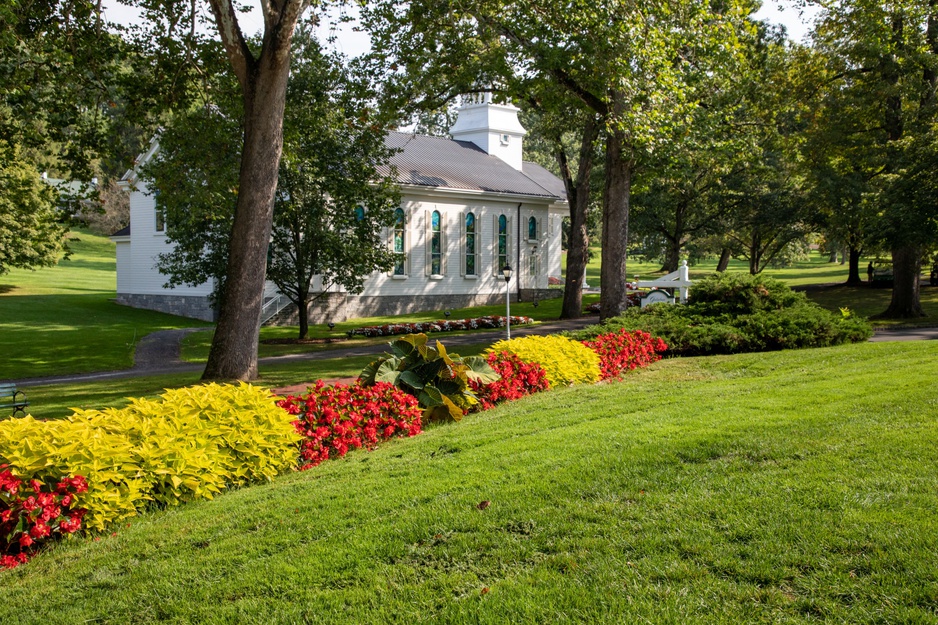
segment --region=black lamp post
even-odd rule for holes
[[[506,319],[507,339],[510,340],[510,292],[509,285],[512,274],[511,266],[506,264],[502,271],[506,284]]]

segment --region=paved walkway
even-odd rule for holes
[[[204,364],[184,362],[180,358],[180,344],[184,336],[192,332],[205,331],[202,327],[185,329],[160,331],[149,334],[139,342],[135,352],[135,366],[125,370],[10,380],[21,386],[29,386],[111,380],[175,373],[198,372],[204,370]],[[317,351],[259,359],[259,365],[322,359],[347,358],[368,355],[379,355],[387,351],[387,341],[375,344]],[[549,322],[534,326],[513,326],[512,337],[536,334],[548,334],[566,330],[575,330],[597,323],[599,317],[589,316],[578,319]],[[448,349],[474,345],[488,345],[504,338],[504,331],[449,335],[445,333],[431,334],[431,338],[443,340]],[[877,330],[870,342],[894,341],[938,340],[938,327],[922,328],[903,328],[891,330]]]
[[[205,331],[204,327],[153,332],[140,340],[135,352],[135,364],[133,368],[124,370],[10,380],[20,386],[30,386],[124,379],[156,375],[192,372],[201,372],[204,368],[204,363],[191,363],[180,360],[180,343],[185,335],[197,331]],[[323,350],[259,359],[260,365],[321,359],[346,358],[368,355],[379,355],[388,351],[387,341],[369,345]],[[580,319],[549,322],[533,326],[512,326],[512,337],[534,334],[548,334],[566,330],[575,330],[597,323],[598,316],[588,316]],[[450,335],[446,333],[432,333],[430,338],[442,340],[447,348],[474,345],[488,345],[506,337],[503,330],[496,332],[473,332],[457,335]]]

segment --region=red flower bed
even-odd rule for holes
[[[389,336],[404,334],[410,334],[467,330],[500,328],[505,326],[506,317],[497,315],[469,319],[441,320],[430,322],[387,324],[379,326],[367,326],[355,329],[348,332],[350,338],[356,335],[368,337]],[[533,319],[522,316],[510,316],[512,326],[532,323]]]
[[[487,410],[504,401],[512,401],[529,394],[547,390],[549,386],[545,371],[538,363],[525,363],[517,355],[506,352],[492,352],[487,357],[487,361],[494,371],[501,375],[501,379],[486,385],[470,380],[470,386],[479,399],[483,410]]]
[[[75,499],[74,495],[87,491],[86,479],[81,476],[63,479],[53,488],[37,480],[32,480],[26,485],[4,465],[0,465],[0,509],[0,568],[10,569],[26,562],[41,543],[55,536],[73,533],[81,528],[81,520],[86,512],[84,508],[70,509]]]
[[[301,470],[309,469],[332,457],[343,457],[352,448],[374,448],[379,441],[397,436],[413,436],[420,433],[422,410],[414,397],[387,383],[379,383],[366,387],[356,384],[327,386],[320,380],[303,396],[290,396],[278,402],[278,406],[299,417],[293,424],[304,439],[300,444]]]
[[[645,366],[661,359],[661,353],[667,350],[667,346],[661,338],[652,338],[650,334],[640,330],[631,331],[623,329],[618,331],[600,335],[593,340],[583,342],[600,356],[600,371],[603,379],[618,377],[625,371]]]

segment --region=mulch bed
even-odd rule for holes
[[[277,396],[298,395],[305,393],[308,387],[315,385],[315,382],[306,383],[271,389],[272,393]],[[355,377],[342,378],[323,380],[325,385],[346,384],[352,384],[359,378]]]

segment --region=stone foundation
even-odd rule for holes
[[[153,310],[170,314],[212,322],[216,320],[216,314],[209,302],[207,297],[195,296],[156,295],[140,294],[124,294],[118,293],[115,301],[120,304],[136,308]]]
[[[358,296],[339,293],[330,293],[315,300],[310,306],[309,324],[319,324],[336,323],[358,318],[381,316],[394,316],[425,311],[439,311],[442,317],[442,311],[477,306],[505,304],[505,293],[478,295],[375,296]],[[215,312],[205,297],[158,295],[118,294],[116,302],[136,308],[143,308],[206,321],[216,321]],[[512,291],[512,302],[528,302],[562,297],[563,290],[557,289],[523,289],[519,292]],[[299,325],[296,308],[290,305],[271,319],[266,325],[289,326]]]

